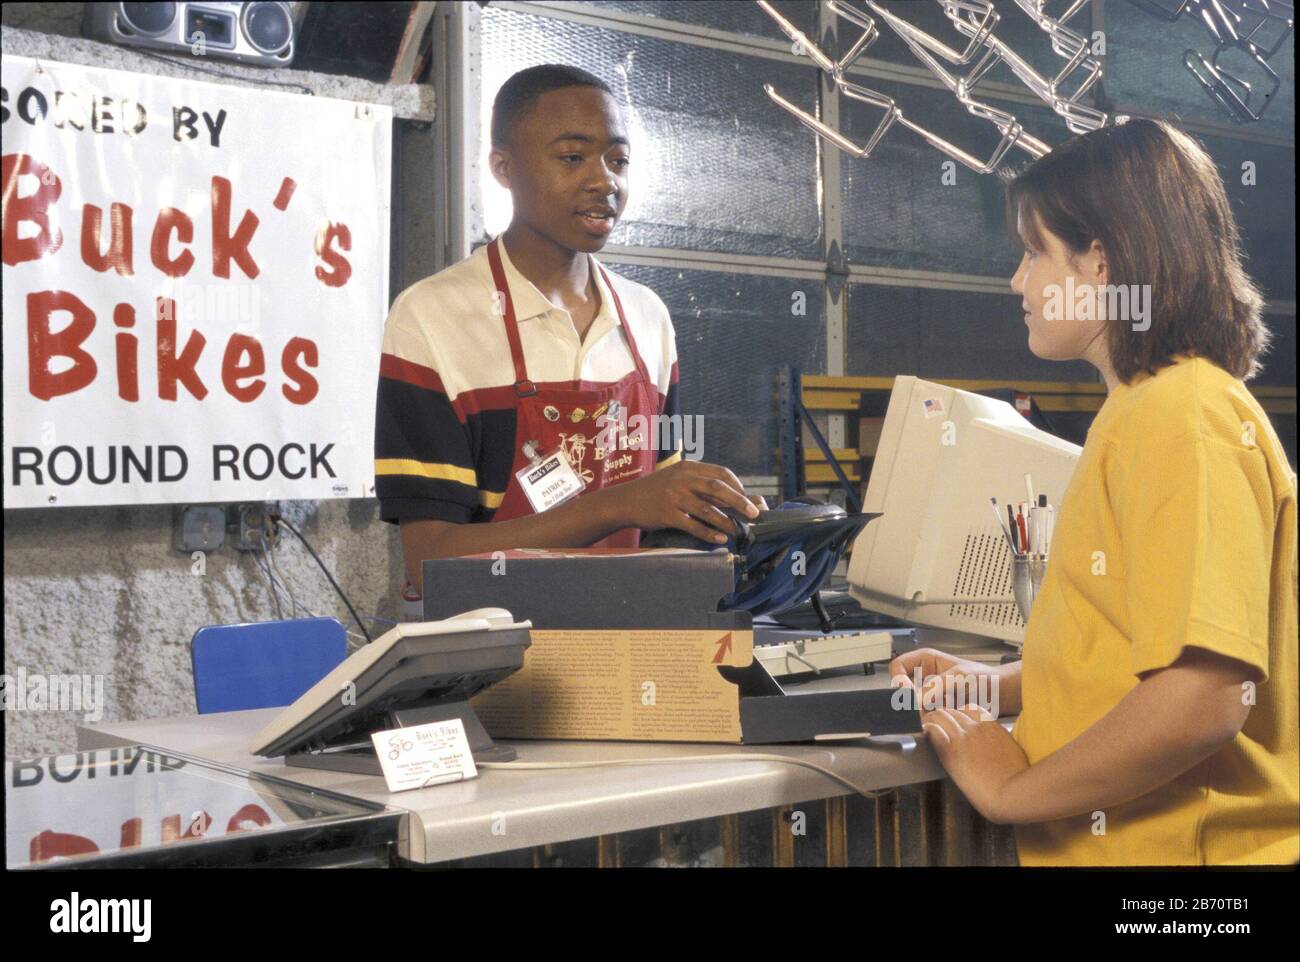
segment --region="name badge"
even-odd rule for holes
[[[517,480],[535,512],[541,513],[560,504],[581,493],[586,485],[573,469],[562,449],[557,449],[550,454],[540,458],[516,473]]]

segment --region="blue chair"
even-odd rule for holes
[[[347,656],[347,635],[342,623],[330,616],[299,619],[201,627],[192,638],[191,649],[197,709],[200,714],[288,706],[335,667]]]

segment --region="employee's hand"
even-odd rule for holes
[[[960,709],[966,705],[968,692],[980,693],[980,676],[991,676],[982,686],[985,692],[991,691],[992,678],[1001,674],[999,667],[962,659],[932,648],[925,648],[906,652],[890,662],[889,671],[892,687],[916,688],[916,673],[920,671],[921,687],[918,693],[921,708],[935,708],[940,706],[951,709]],[[945,697],[950,692],[951,698]]]
[[[759,510],[744,493],[743,485],[730,470],[722,466],[701,462],[683,460],[642,478],[616,485],[609,489],[616,513],[624,525],[649,530],[673,528],[686,532],[702,540],[720,544],[736,531],[731,520],[719,507],[729,507],[748,519],[756,518]]]
[[[1013,738],[991,714],[976,704],[962,709],[941,709],[921,714],[923,728],[930,744],[947,772],[975,809],[987,820],[997,823],[1021,821],[1024,806],[1018,801],[1017,778],[1030,767],[1024,752]]]

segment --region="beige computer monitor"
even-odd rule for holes
[[[882,513],[853,542],[848,575],[850,594],[864,607],[913,623],[1020,644],[1025,623],[1011,595],[1011,551],[994,518],[990,497],[1002,504],[1026,501],[1025,474],[1031,475],[1036,493],[1045,493],[1058,511],[1081,448],[1034,427],[1008,403],[909,376],[895,379],[862,511]]]

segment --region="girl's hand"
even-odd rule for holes
[[[917,689],[916,676],[918,669],[921,677],[920,708],[941,706],[951,709],[963,708],[967,702],[966,694],[988,692],[991,699],[996,699],[997,693],[993,679],[1000,675],[999,667],[961,659],[932,648],[925,648],[906,652],[889,663],[889,672],[892,687]],[[944,692],[952,692],[954,704],[950,704]],[[980,685],[979,676],[988,676],[989,680]]]
[[[928,740],[947,772],[975,809],[988,821],[996,823],[1015,822],[1018,817],[1012,782],[1030,766],[1023,750],[992,715],[976,704],[960,709],[941,708],[935,711],[921,713],[922,724]]]

